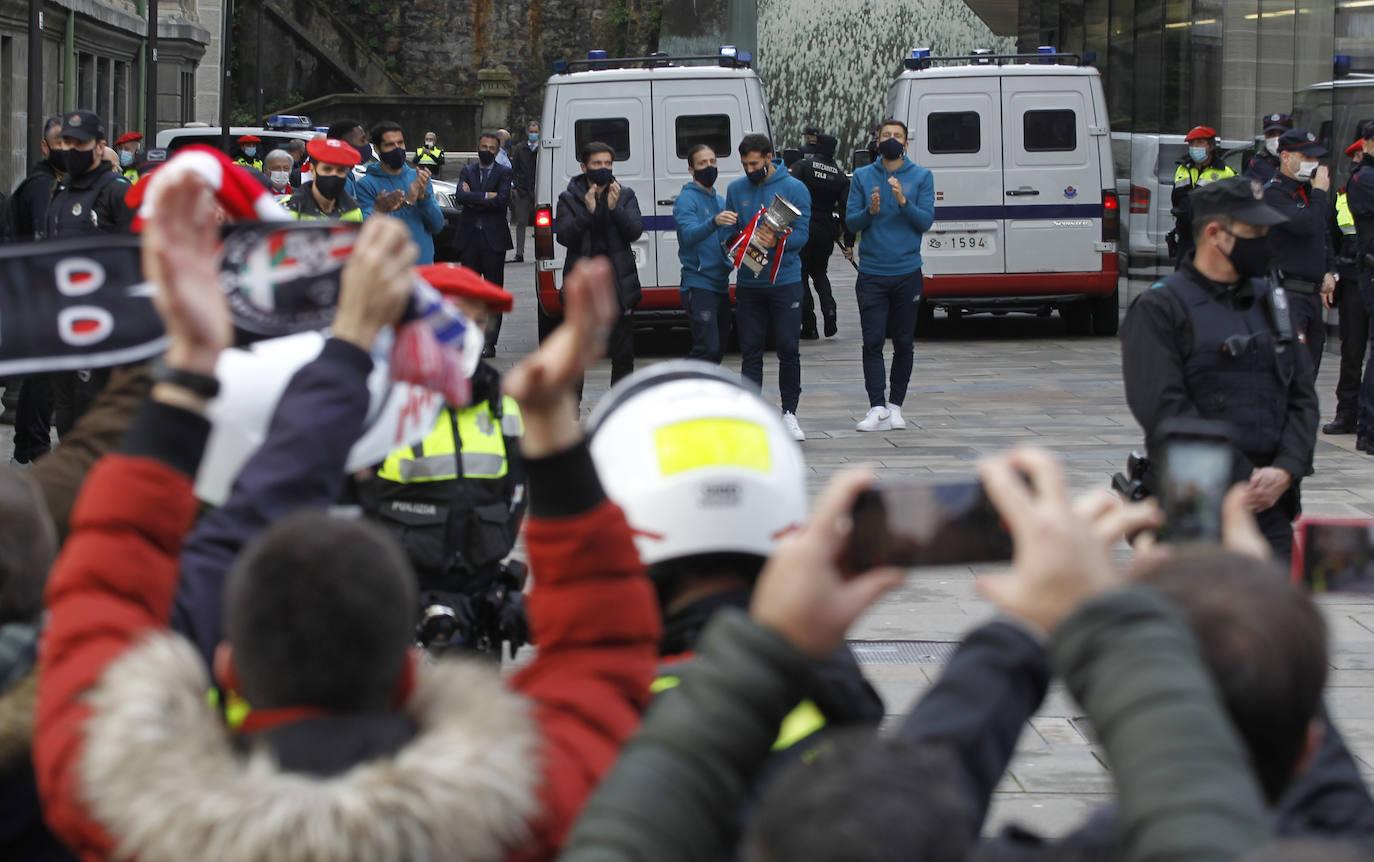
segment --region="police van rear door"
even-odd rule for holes
[[[543,151],[552,154],[555,166],[553,178],[555,196],[565,189],[569,178],[582,172],[579,157],[583,147],[589,142],[602,142],[614,148],[613,172],[617,181],[635,191],[643,215],[652,212],[653,168],[650,97],[650,86],[647,80],[607,80],[560,86],[560,102],[557,111],[559,133],[564,137],[559,147]],[[657,267],[652,235],[647,232],[632,244],[641,284],[650,285],[656,283]],[[561,286],[561,269],[567,250],[558,244],[556,251],[558,282]]]
[[[745,133],[747,108],[744,78],[736,75],[713,78],[678,78],[658,77],[653,81],[655,167],[655,179],[652,199],[646,192],[643,198],[646,232],[652,231],[657,245],[657,279],[644,285],[678,286],[682,280],[673,208],[684,184],[692,179],[686,161],[687,152],[698,144],[708,144],[717,154],[719,175],[714,189],[723,197],[728,184],[744,174],[735,146]]]
[[[907,155],[933,173],[936,193],[934,226],[924,236],[922,252],[925,275],[1002,273],[1004,268],[1001,210],[1002,194],[1001,98],[999,80],[996,76],[943,77],[918,75],[913,81],[909,119],[909,137],[915,142]]]
[[[1007,273],[1101,271],[1102,183],[1099,149],[1107,139],[1107,128],[1097,123],[1090,97],[1090,78],[1079,74],[1039,74],[1037,67],[1005,67],[1002,82],[1002,118],[1005,125],[1003,187],[1005,214],[1005,256]]]

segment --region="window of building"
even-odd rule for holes
[[[630,124],[627,118],[598,118],[577,120],[574,129],[576,159],[581,160],[584,146],[592,142],[599,142],[607,144],[614,150],[613,159],[617,161],[627,160],[630,156]]]
[[[969,111],[965,112],[934,112],[928,115],[926,135],[928,151],[933,154],[978,153],[981,148],[981,120],[978,112]]]
[[[195,121],[195,105],[196,89],[194,72],[184,72],[181,75],[180,99],[181,103],[181,121],[183,125]],[[152,134],[153,130],[148,133]]]
[[[730,153],[733,139],[729,116],[724,114],[711,114],[709,115],[682,115],[675,118],[676,152],[678,157],[685,159],[692,148],[700,144],[709,145],[718,156],[726,156]]]
[[[118,126],[112,124],[111,97],[112,89],[111,60],[107,58],[95,57],[95,96],[93,110],[102,118],[107,133]]]
[[[122,61],[114,61],[113,68],[112,85],[113,93],[110,126],[112,130],[116,130],[121,133],[141,124],[140,120],[130,123],[129,90],[129,64]]]
[[[1077,150],[1077,122],[1076,111],[1069,109],[1027,111],[1023,118],[1024,147],[1027,152],[1065,152]]]
[[[87,53],[78,53],[76,59],[76,87],[75,94],[77,103],[72,109],[92,109],[95,103],[96,83],[95,55]]]

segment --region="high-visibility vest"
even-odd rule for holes
[[[131,183],[135,183],[140,179],[139,171],[135,168],[129,168],[122,171],[122,175]]]
[[[1235,176],[1235,171],[1222,162],[1219,167],[1215,164],[1203,169],[1190,164],[1180,164],[1176,170],[1174,182],[1175,187],[1191,186],[1200,188],[1218,180]]]
[[[772,746],[772,751],[781,751],[789,748],[824,728],[826,724],[825,716],[814,702],[809,700],[804,700],[783,719],[779,729],[779,734]],[[664,674],[657,677],[650,685],[650,693],[657,694],[676,687],[680,684],[680,678],[671,674]]]
[[[1335,205],[1338,225],[1342,233],[1346,235],[1352,235],[1357,234],[1353,215],[1349,207],[1347,193],[1342,189],[1337,196]]]
[[[419,165],[435,165],[439,164],[438,159],[443,158],[445,152],[439,147],[428,148],[423,146],[416,149],[416,163]]]
[[[480,479],[501,479],[508,474],[508,461],[504,436],[519,437],[524,428],[516,402],[508,396],[502,396],[502,415],[498,420],[491,411],[489,401],[485,400],[455,412],[446,405],[440,412],[433,429],[417,447],[401,447],[390,454],[377,473],[379,479],[400,483],[435,482],[461,478]]]
[[[244,157],[241,157],[235,160],[235,164],[247,167],[253,168],[259,171],[263,171],[263,163],[261,159]]]
[[[304,214],[297,210],[286,208],[295,220],[335,220],[360,223],[364,220],[361,209],[356,207],[350,210],[341,212],[336,208],[333,213]],[[281,201],[285,206],[286,201]]]

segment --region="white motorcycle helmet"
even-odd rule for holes
[[[587,421],[590,451],[607,496],[623,509],[645,566],[705,553],[770,556],[780,536],[802,524],[808,511],[801,449],[786,429],[776,408],[763,400],[736,375],[717,366],[693,359],[661,363],[624,379],[603,398]]]

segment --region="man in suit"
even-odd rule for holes
[[[501,148],[500,140],[496,133],[481,134],[477,149],[479,164],[465,166],[460,173],[458,190],[454,193],[454,201],[463,207],[457,228],[455,247],[460,248],[460,264],[480,273],[486,280],[499,286],[504,284],[505,253],[513,247],[506,215],[512,188],[512,169],[497,163],[497,155]],[[501,325],[501,314],[492,314],[486,327],[486,345],[482,354],[489,358],[494,356]]]

